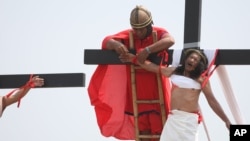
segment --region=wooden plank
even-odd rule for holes
[[[109,50],[93,49],[85,49],[84,52],[84,64],[88,64],[92,65],[97,64],[128,64],[130,63],[123,63],[118,59],[119,55],[113,51]],[[161,57],[157,56],[157,54],[155,53],[153,54],[151,54],[148,59],[157,64],[159,64],[161,60]],[[135,51],[133,50],[128,50],[132,53],[135,54]],[[170,52],[172,52],[171,50]]]
[[[184,27],[184,46],[189,43],[199,43],[200,41],[200,33],[201,21],[201,17],[202,1],[200,0],[185,0],[185,10]],[[192,45],[188,47],[199,47],[199,44],[190,44]]]
[[[85,85],[85,74],[83,73],[57,73],[53,74],[33,74],[33,76],[36,75],[38,75],[45,80],[45,85],[42,87],[38,87],[41,88],[47,88],[66,87],[84,87]],[[30,74],[16,74],[12,75],[0,75],[0,87],[1,89],[8,88],[18,88],[22,86],[29,80],[30,76]]]
[[[222,49],[224,50],[219,50],[218,56],[216,60],[216,64],[229,65],[249,65],[250,63],[250,49]]]
[[[219,49],[219,51],[215,64],[222,65],[249,65],[250,63],[250,49]],[[103,64],[124,64],[126,63],[122,63],[118,58],[118,53],[117,55],[114,51],[97,49],[85,49],[84,54],[84,64],[90,65]],[[155,56],[150,59],[157,64],[159,64],[161,58],[157,56]],[[172,56],[173,50],[168,50],[169,56],[169,62],[167,63],[171,64],[172,62]]]

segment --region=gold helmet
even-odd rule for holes
[[[130,18],[130,23],[132,27],[133,28],[137,28],[135,29],[147,27],[149,25],[153,24],[152,17],[150,11],[148,11],[145,7],[141,6],[137,6],[131,11]]]

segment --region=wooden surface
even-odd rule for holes
[[[34,77],[34,75],[38,75],[42,78],[44,78],[45,84],[43,87],[38,87],[41,88],[46,88],[65,87],[84,87],[85,85],[85,74],[83,73],[56,73],[54,74],[33,74]],[[13,74],[9,75],[0,75],[0,87],[1,89],[6,88],[18,88],[22,86],[29,80],[30,76],[30,74]]]
[[[215,64],[224,65],[249,65],[250,63],[250,49],[220,49],[216,60]],[[90,65],[103,64],[124,64],[119,60],[118,55],[114,51],[97,49],[85,49],[84,52],[84,64]],[[161,58],[157,56],[153,56],[151,59],[156,63],[159,64]],[[171,64],[172,60],[172,56],[173,50],[168,50],[169,56],[169,60],[168,64]]]

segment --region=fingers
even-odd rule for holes
[[[40,76],[34,76],[32,79],[33,82],[35,86],[39,86],[39,87],[44,85],[44,79],[39,77]]]
[[[116,52],[119,54],[124,54],[129,52],[127,48],[126,49],[126,45],[125,47],[123,44],[121,45],[118,47],[117,46]]]
[[[120,62],[126,63],[124,62],[129,62],[129,58],[127,54],[128,53],[123,53],[121,55],[120,53],[119,59],[122,61]]]
[[[131,62],[135,55],[134,55],[130,53],[123,53],[125,54],[120,54],[119,58],[121,61],[122,62]]]
[[[143,50],[139,52],[137,56],[137,58],[138,62],[142,64],[142,62],[143,64],[149,55],[149,53],[145,50]]]
[[[37,78],[36,83],[34,83],[38,86],[43,86],[44,84],[44,79],[42,78]]]
[[[126,47],[124,46],[122,46],[121,49],[121,54],[125,54],[129,52],[128,51]]]

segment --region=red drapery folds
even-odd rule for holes
[[[135,139],[134,117],[124,113],[125,109],[127,89],[127,85],[126,66],[124,65],[99,65],[93,75],[91,79],[90,84],[88,88],[88,91],[91,103],[95,107],[95,111],[98,125],[100,129],[103,136],[108,137],[112,136],[116,138],[125,140],[130,138],[131,140]],[[170,97],[169,79],[166,77],[162,77],[165,97],[166,107],[166,111],[168,115],[169,109],[169,95]]]
[[[122,65],[99,65],[96,70],[91,79],[90,84],[88,88],[89,98],[90,96],[91,103],[95,108],[96,116],[98,124],[102,134],[107,137],[111,136],[115,137],[119,139],[135,139],[134,121],[133,117],[125,114],[124,112],[126,100],[126,87],[127,81],[126,70],[126,66]]]
[[[92,106],[94,106],[98,125],[103,136],[108,137],[114,137],[118,139],[125,140],[134,140],[135,136],[134,117],[131,115],[125,114],[126,108],[130,107],[132,109],[128,103],[132,102],[126,100],[131,100],[128,95],[132,93],[128,91],[130,86],[128,86],[130,81],[130,74],[126,65],[98,65],[94,73],[91,78],[88,88],[88,92],[89,96]],[[105,49],[106,43],[110,38],[125,42],[123,43],[128,46],[129,40],[129,30],[125,30],[117,34],[111,36],[107,36],[102,43],[102,49]],[[167,91],[171,92],[170,91],[168,78],[162,76],[163,84],[163,90],[165,97],[166,112],[168,115],[169,107],[169,93],[166,95]],[[166,31],[156,28],[159,32],[158,36],[160,37]],[[145,47],[147,44],[151,44],[153,40],[151,38],[146,42]],[[136,40],[135,44],[139,45],[141,40]],[[146,83],[152,83],[156,82],[151,80]],[[140,85],[144,85],[143,82],[140,82]],[[144,48],[140,45],[139,47]],[[150,77],[152,78],[152,73]]]

